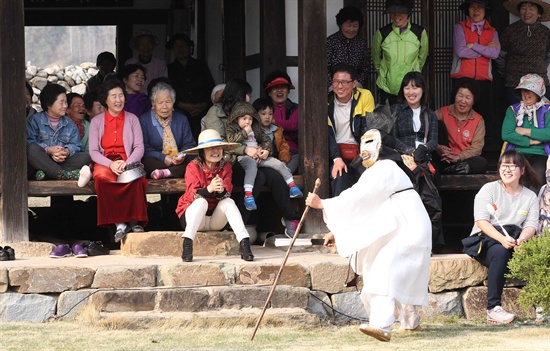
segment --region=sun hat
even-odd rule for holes
[[[540,21],[550,21],[550,4],[548,1],[540,0],[507,0],[503,3],[503,7],[509,12],[518,17],[520,17],[519,8],[522,3],[528,2],[539,6],[539,10],[541,7],[543,11],[541,14]]]
[[[138,32],[134,34],[129,43],[129,45],[132,49],[136,50],[136,45],[138,42],[139,38],[143,36],[147,36],[151,37],[154,43],[154,46],[158,46],[160,43],[160,39],[155,35],[148,29],[144,28],[141,28]]]
[[[224,142],[221,137],[219,133],[215,130],[211,129],[206,129],[199,134],[198,140],[198,144],[196,147],[185,150],[183,153],[188,154],[198,154],[199,150],[214,147],[221,146],[225,151],[229,151],[241,145],[238,143],[234,143]]]
[[[277,77],[267,84],[265,88],[264,87],[264,91],[267,91],[274,86],[279,85],[287,85],[289,89],[295,89],[295,88],[290,81],[283,77]]]
[[[544,79],[537,74],[527,74],[520,78],[520,81],[518,85],[515,89],[518,90],[523,89],[531,91],[537,95],[541,98],[545,95],[546,91]]]
[[[489,1],[490,0],[466,0],[460,5],[459,9],[462,10],[466,10],[470,7],[469,6],[473,4],[477,4],[481,5],[487,10],[491,9],[491,7]]]
[[[382,14],[388,14],[399,13],[411,15],[413,11],[414,5],[414,0],[387,0],[386,2],[386,6],[385,10]]]

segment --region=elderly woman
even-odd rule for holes
[[[230,197],[232,189],[232,165],[224,161],[224,151],[236,148],[240,144],[223,142],[218,132],[210,128],[200,133],[198,147],[186,150],[185,153],[198,154],[198,157],[188,164],[185,176],[187,190],[179,200],[176,212],[184,229],[183,242],[182,261],[191,262],[193,258],[193,241],[197,231],[221,230],[228,222],[240,244],[240,254],[242,259],[246,261],[253,261],[254,257],[251,251],[249,236],[239,211],[235,203]]]
[[[340,63],[346,63],[352,65],[358,73],[358,83],[360,88],[365,87],[369,71],[367,53],[368,46],[366,40],[358,35],[364,22],[363,15],[359,9],[353,6],[346,6],[340,10],[336,16],[336,22],[339,28],[339,31],[327,37],[327,88],[331,88],[332,84],[332,79],[333,67]]]
[[[88,150],[89,127],[90,123],[86,118],[86,109],[83,97],[77,93],[68,93],[67,96],[67,105],[68,103],[67,115],[75,124],[77,126],[78,132],[82,142],[83,150],[87,152]]]
[[[151,103],[147,95],[140,91],[145,87],[146,72],[146,68],[138,64],[130,64],[123,67],[118,74],[118,78],[124,83],[127,100],[124,106],[124,110],[133,114],[139,117],[144,113],[151,109]]]
[[[550,3],[542,0],[510,0],[503,2],[503,6],[514,15],[521,19],[505,28],[500,39],[502,49],[499,61],[499,71],[504,72],[506,96],[510,105],[519,102],[518,97],[513,90],[518,84],[522,76],[535,73],[543,77],[546,88],[546,97],[550,99],[550,85],[547,74],[548,60],[550,53],[550,29],[540,22],[550,20]]]
[[[498,58],[500,51],[500,45],[497,31],[490,24],[487,18],[490,10],[490,5],[489,0],[466,0],[459,6],[468,18],[454,25],[454,54],[451,75],[453,91],[457,90],[458,79],[463,78],[471,78],[476,80],[480,89],[473,108],[484,117],[487,118],[492,118],[492,60]]]
[[[147,173],[151,178],[156,179],[173,177],[181,179],[184,175],[186,166],[190,159],[178,151],[194,147],[196,144],[193,138],[192,133],[187,117],[181,113],[173,110],[176,95],[176,91],[170,85],[163,82],[158,82],[152,89],[150,97],[153,109],[145,113],[140,119],[141,126],[143,133],[143,139],[145,150],[142,162]]]
[[[90,163],[90,156],[82,150],[82,144],[77,127],[66,115],[67,107],[67,98],[65,89],[61,86],[56,84],[48,84],[43,89],[40,97],[42,112],[33,114],[26,120],[27,140],[27,151],[28,163],[36,172],[35,178],[38,180],[49,179],[65,180],[69,179],[78,180],[80,168]]]
[[[502,139],[507,143],[506,150],[515,149],[523,153],[535,171],[539,178],[538,180],[540,184],[545,183],[545,176],[547,156],[550,155],[550,124],[549,101],[544,95],[546,91],[543,78],[536,74],[529,74],[521,77],[519,84],[516,88],[516,92],[521,98],[520,102],[512,105],[507,109],[502,126]]]
[[[299,158],[298,154],[299,148],[298,136],[299,132],[299,113],[298,104],[291,101],[288,97],[290,89],[295,89],[288,74],[282,71],[274,71],[266,77],[263,83],[264,91],[273,103],[273,117],[274,123],[280,126],[283,130],[283,134],[290,148],[292,156],[291,160],[287,165],[292,174],[298,169],[299,163]]]
[[[121,241],[128,232],[144,232],[143,226],[148,222],[146,194],[147,182],[146,178],[142,177],[128,183],[117,182],[118,176],[125,170],[127,165],[139,162],[144,154],[143,136],[139,121],[134,114],[124,111],[125,93],[122,83],[117,80],[110,80],[103,83],[100,90],[100,101],[106,108],[105,112],[100,114],[93,118],[90,127],[89,149],[91,157],[95,164],[93,171],[94,184],[97,197],[97,214],[99,226],[105,226],[116,225],[115,242]]]
[[[226,136],[226,129],[229,123],[229,116],[234,105],[240,101],[244,101],[249,102],[252,89],[249,83],[244,80],[235,77],[228,82],[220,99],[220,103],[215,103],[210,109],[204,119],[206,129],[215,129],[224,139]],[[275,202],[283,214],[283,221],[287,236],[293,236],[300,217],[293,207],[288,194],[288,188],[283,178],[277,171],[267,168],[260,168],[257,173],[253,188],[254,189],[253,196],[257,199],[264,184],[269,186]],[[234,165],[234,170],[233,184],[239,186],[243,186],[244,182],[244,170],[237,161]],[[254,147],[250,147],[243,145],[233,150],[233,153],[237,155],[246,155],[254,157],[258,150]],[[244,194],[239,193],[239,198],[235,199],[245,222],[247,222],[250,216],[250,211],[247,211],[244,205]]]
[[[482,116],[475,111],[473,107],[478,95],[478,88],[475,80],[468,78],[461,78],[455,83],[457,87],[454,104],[440,108],[435,113],[439,121],[438,136],[439,141],[435,151],[437,155],[436,160],[445,174],[478,174],[485,173],[487,168],[487,160],[480,156],[484,145],[485,129],[485,124]]]

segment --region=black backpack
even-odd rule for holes
[[[415,34],[419,41],[420,43],[421,41],[422,33],[425,29],[421,26],[413,23],[411,23],[411,27],[410,30]],[[382,36],[382,40],[381,43],[385,40],[388,35],[392,32],[392,23],[389,24],[381,28],[380,31]]]

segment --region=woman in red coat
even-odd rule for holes
[[[229,222],[240,245],[241,258],[251,262],[254,258],[250,248],[249,235],[244,224],[240,213],[234,201],[230,198],[232,189],[232,165],[224,160],[223,155],[224,151],[233,149],[240,144],[223,142],[221,137],[217,131],[208,129],[200,133],[198,140],[198,146],[184,151],[187,154],[198,154],[198,157],[188,164],[185,173],[186,191],[179,200],[176,212],[185,231],[184,236],[182,258],[184,262],[192,262],[193,242],[197,231],[221,230]]]

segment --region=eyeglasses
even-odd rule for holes
[[[332,83],[332,85],[337,86],[341,84],[344,87],[346,87],[354,81],[352,80],[348,80],[350,81],[344,80],[333,80]]]
[[[505,165],[507,164],[501,164],[500,166],[500,170],[503,171],[505,171],[507,169],[511,171],[515,171],[519,166],[518,166],[514,164]]]

